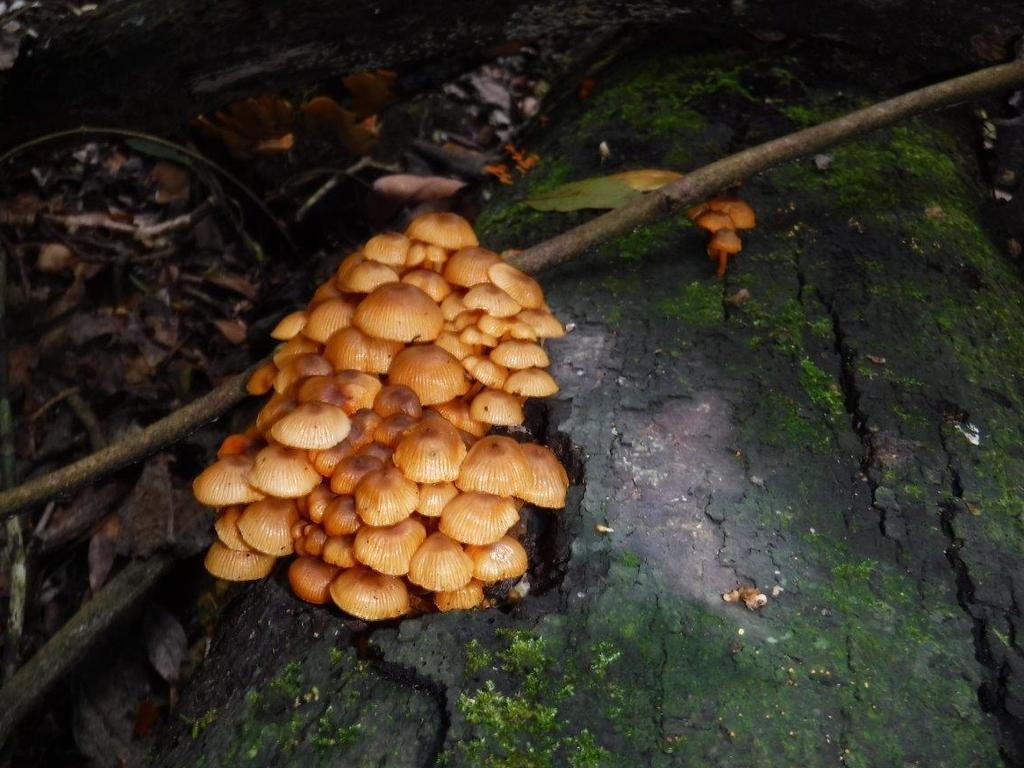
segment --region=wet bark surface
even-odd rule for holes
[[[639,230],[542,277],[550,305],[575,330],[549,348],[561,391],[548,406],[547,429],[573,448],[584,464],[557,527],[566,541],[563,579],[504,610],[427,616],[371,627],[351,624],[333,610],[297,604],[279,578],[248,588],[223,621],[219,636],[164,737],[155,765],[459,765],[984,766],[1021,764],[1024,660],[1019,640],[1024,459],[1021,450],[1024,289],[1018,266],[1002,253],[978,169],[975,126],[966,109],[923,118],[753,179],[741,191],[760,216],[723,282],[714,279],[701,233],[680,217]],[[520,184],[495,194],[478,221],[484,243],[496,248],[526,244],[565,229],[585,214],[538,214],[520,203],[523,196],[575,179],[630,167],[689,168],[882,95],[866,61],[813,40],[791,48],[702,52],[682,38],[641,47],[604,71],[591,97],[560,110],[533,146],[543,160]],[[770,598],[759,612],[722,601],[722,592],[753,584]],[[603,140],[613,152],[603,167],[597,149]],[[728,302],[745,288],[749,301]]]

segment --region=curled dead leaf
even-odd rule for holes
[[[732,603],[741,602],[751,611],[760,609],[766,605],[769,598],[755,587],[746,586],[737,588],[723,594],[722,598],[725,602]]]

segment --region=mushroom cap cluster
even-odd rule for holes
[[[342,261],[333,277],[317,288],[307,308],[285,315],[270,334],[282,343],[270,360],[254,372],[247,385],[251,395],[271,394],[250,430],[224,438],[216,460],[193,481],[197,500],[217,509],[216,536],[204,560],[208,571],[219,578],[242,581],[266,578],[279,558],[295,556],[287,573],[297,597],[317,605],[332,602],[351,615],[371,622],[422,611],[467,609],[485,605],[484,586],[525,574],[528,555],[515,535],[523,503],[553,509],[563,508],[569,481],[564,467],[547,447],[487,433],[495,426],[522,425],[524,400],[556,393],[542,341],[564,335],[564,328],[545,303],[540,284],[480,245],[469,223],[453,213],[428,213],[413,219],[405,233],[380,233]]]
[[[690,209],[687,214],[697,225],[708,232],[710,236],[707,248],[708,257],[718,262],[717,277],[722,278],[725,274],[728,258],[742,250],[742,242],[736,230],[753,229],[756,225],[755,213],[749,204],[735,196],[719,196]]]

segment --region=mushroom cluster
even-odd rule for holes
[[[271,332],[282,343],[270,361],[256,370],[247,384],[251,395],[272,394],[248,432],[225,437],[215,462],[198,475],[192,487],[199,502],[217,508],[216,539],[206,555],[205,566],[216,577],[240,581],[266,578],[278,558],[295,555],[287,573],[295,595],[317,605],[332,601],[348,614],[370,621],[430,610],[468,609],[486,604],[484,586],[525,574],[528,555],[515,535],[523,503],[554,509],[564,506],[569,477],[552,450],[489,432],[493,426],[522,425],[524,400],[557,392],[542,340],[562,336],[565,329],[545,304],[540,284],[479,245],[470,223],[452,213],[429,213],[412,220],[405,233],[378,234],[341,262],[333,278],[318,287],[306,309],[286,315]]]
[[[710,236],[707,251],[709,258],[718,263],[716,275],[719,279],[724,277],[729,257],[739,252],[743,248],[737,230],[753,229],[757,223],[752,207],[741,199],[734,196],[718,196],[689,210],[687,214],[698,226],[706,230]]]

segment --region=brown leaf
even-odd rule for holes
[[[178,680],[181,666],[187,651],[187,640],[186,635],[179,621],[170,613],[158,605],[152,604],[146,608],[143,624],[147,655],[155,670],[167,682],[174,685]]]
[[[217,286],[234,292],[244,296],[249,299],[255,301],[258,297],[259,291],[258,287],[249,280],[243,276],[239,275],[224,273],[213,273],[205,277],[206,281]]]
[[[239,319],[234,320],[220,319],[212,321],[215,326],[225,338],[233,344],[241,344],[245,341],[246,335],[246,327],[244,322]]]
[[[42,245],[37,258],[36,266],[40,271],[53,274],[62,272],[70,269],[75,265],[76,259],[70,248],[60,242],[50,242]]]
[[[89,766],[105,768],[120,768],[145,765],[146,745],[135,738],[135,725],[138,719],[140,703],[151,697],[149,678],[151,673],[140,653],[108,646],[103,653],[93,654],[93,661],[75,678],[73,733],[76,745],[87,758]]]
[[[161,160],[156,163],[150,173],[150,179],[156,186],[154,198],[157,203],[164,204],[187,201],[190,195],[190,183],[191,175],[187,169],[177,164]]]
[[[113,565],[117,552],[117,545],[121,529],[121,521],[117,514],[108,516],[99,526],[90,540],[88,553],[89,581],[91,591],[96,592],[105,583]]]
[[[161,549],[173,548],[186,553],[197,551],[209,541],[209,513],[195,501],[185,485],[175,478],[170,469],[173,458],[168,454],[159,454],[147,460],[133,489],[119,509],[119,514],[124,522],[119,547],[120,554],[143,557]]]
[[[612,174],[609,178],[618,180],[635,190],[643,192],[656,190],[667,184],[682,178],[683,174],[671,170],[651,169],[639,169]]]
[[[372,72],[361,72],[345,77],[342,82],[352,95],[352,106],[357,115],[361,118],[379,113],[382,109],[394,102],[393,88],[397,80],[397,73],[389,70],[379,69]]]
[[[317,97],[302,105],[302,111],[307,127],[311,132],[320,134],[326,138],[341,143],[349,153],[358,156],[366,155],[373,147],[377,139],[376,134],[366,125],[360,124],[355,113],[340,106],[334,100],[327,97]]]

